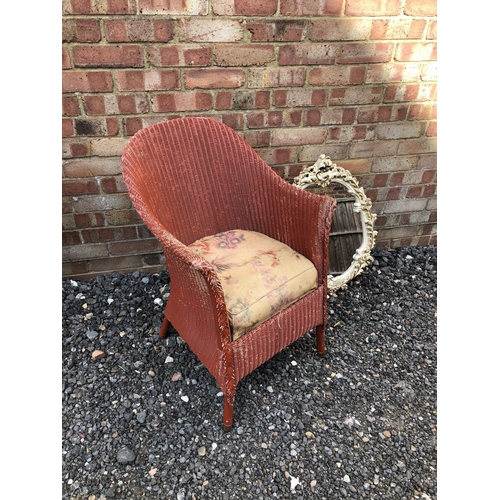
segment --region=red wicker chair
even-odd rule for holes
[[[228,431],[233,423],[233,411],[237,384],[247,375],[311,329],[316,328],[316,346],[318,354],[325,354],[324,334],[327,317],[327,291],[328,237],[336,201],[330,197],[316,195],[293,186],[278,176],[235,131],[213,119],[198,117],[185,117],[159,123],[140,130],[126,145],[122,159],[123,177],[134,206],[144,222],[162,245],[171,281],[171,288],[159,337],[165,338],[170,323],[215,379],[224,395],[223,428]],[[220,277],[220,269],[202,252],[203,238],[230,234],[231,230],[247,235],[257,232],[285,244],[295,253],[309,260],[317,276],[315,286],[300,298],[294,297],[285,307],[276,307],[256,326],[247,328],[237,339],[234,334],[233,315],[229,310],[225,295],[225,284],[233,278]],[[303,281],[299,278],[297,282],[299,289]],[[246,289],[253,289],[255,285],[251,283]],[[273,253],[264,251],[267,256]]]

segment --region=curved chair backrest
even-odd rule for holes
[[[236,228],[252,229],[254,219],[259,216],[260,211],[251,209],[257,203],[273,202],[260,192],[268,181],[288,183],[279,177],[236,132],[225,125],[209,118],[189,117],[159,123],[140,130],[129,142],[124,150],[122,164],[124,180],[140,215],[154,233],[155,222],[159,224],[181,242],[186,245],[205,236]]]

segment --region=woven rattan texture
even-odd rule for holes
[[[225,396],[224,425],[229,428],[232,423],[232,412],[237,383],[245,376],[292,342],[314,327],[323,328],[326,323],[327,275],[329,230],[336,201],[329,196],[319,196],[292,186],[277,175],[238,134],[228,127],[210,118],[186,117],[159,123],[141,130],[129,141],[124,150],[122,164],[124,180],[133,203],[141,218],[162,245],[171,280],[171,291],[165,313],[168,320],[215,378]],[[186,246],[195,240],[231,229],[251,230],[265,234],[288,245],[312,261],[318,271],[319,288],[233,343],[231,333],[222,287],[215,271],[209,263]]]

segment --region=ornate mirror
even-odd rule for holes
[[[330,234],[328,275],[328,287],[330,292],[340,289],[345,289],[348,282],[362,271],[364,267],[372,263],[374,258],[369,254],[374,245],[377,233],[374,229],[376,215],[371,212],[372,201],[366,197],[363,189],[349,171],[333,164],[329,157],[321,154],[314,165],[305,168],[294,180],[294,186],[320,194],[332,196],[337,199],[337,207],[334,213]]]

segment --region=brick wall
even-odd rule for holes
[[[189,115],[209,116],[225,123],[241,134],[277,173],[291,182],[304,166],[310,166],[322,152],[354,174],[373,203],[373,211],[377,214],[378,246],[391,247],[436,244],[436,67],[437,35],[436,0],[63,0],[62,34],[63,232],[63,276],[89,277],[114,271],[127,272],[137,269],[156,271],[163,266],[162,250],[133,209],[121,176],[120,157],[126,141],[142,127],[171,118]]]

